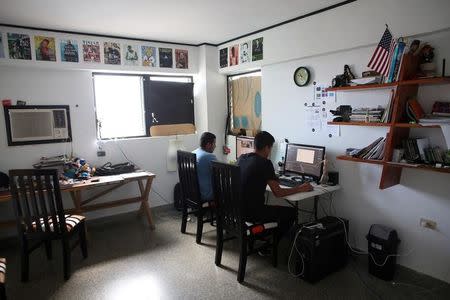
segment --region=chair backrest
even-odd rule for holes
[[[240,169],[239,166],[213,161],[212,164],[212,176],[214,195],[217,203],[218,219],[223,228],[235,233],[240,234],[244,231],[244,218],[245,214],[244,209],[244,203],[242,202],[241,191]]]
[[[46,169],[42,170],[30,169],[22,170],[9,170],[11,192],[13,197],[13,203],[16,214],[19,233],[34,234],[32,233],[63,234],[67,232],[65,220],[57,171],[56,169]]]
[[[197,172],[197,167],[196,154],[194,153],[178,150],[177,155],[178,171],[181,188],[183,199],[188,205],[202,205]]]

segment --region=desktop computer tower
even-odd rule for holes
[[[313,283],[320,280],[329,274],[345,266],[347,262],[348,254],[346,236],[349,226],[348,220],[328,216],[311,223],[304,224],[299,226],[300,233],[295,241],[297,248],[301,253],[301,258],[294,248],[295,256],[291,257],[294,259],[293,265],[295,265],[295,274],[299,274],[303,271],[302,278],[309,282]]]

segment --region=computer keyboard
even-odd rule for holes
[[[289,187],[294,187],[303,184],[303,180],[294,180],[287,178],[279,178],[279,181],[280,185],[286,186]]]

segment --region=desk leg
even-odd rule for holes
[[[140,211],[142,210],[144,211],[151,229],[155,229],[155,227],[152,216],[150,207],[148,203],[149,197],[149,195],[151,188],[153,178],[148,178],[146,182],[145,188],[142,194],[142,192],[141,191],[141,196],[142,202],[140,209]],[[142,191],[141,186],[143,185],[141,181],[138,181],[141,190]]]
[[[318,218],[318,202],[320,197],[319,196],[315,196],[314,199],[314,215],[316,222]]]
[[[70,193],[75,209],[75,213],[80,215],[81,213],[82,215],[81,200],[81,191],[77,190],[78,191],[71,191]]]

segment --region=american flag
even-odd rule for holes
[[[394,51],[396,42],[388,28],[387,27],[368,65],[369,68],[376,71],[385,76],[388,76],[389,71],[393,53]]]

